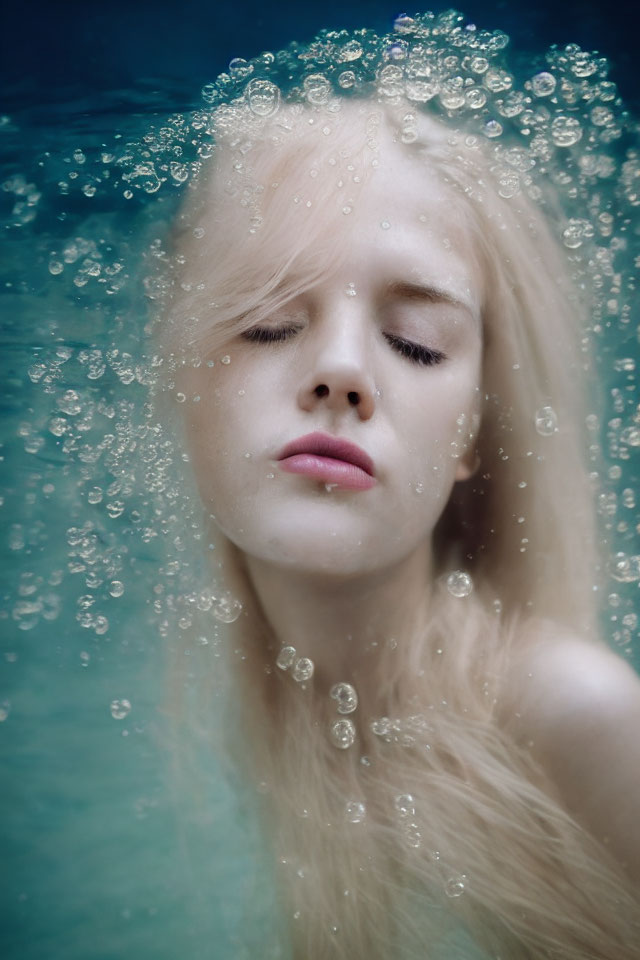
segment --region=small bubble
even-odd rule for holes
[[[330,690],[330,697],[337,702],[337,711],[341,714],[348,714],[352,713],[356,710],[358,703],[358,697],[355,689],[350,683],[341,682],[332,686]]]
[[[570,116],[559,116],[554,119],[551,125],[551,135],[553,140],[556,145],[563,148],[572,146],[579,142],[582,137],[582,128],[577,118]]]
[[[415,817],[415,804],[414,797],[410,794],[399,794],[394,799],[394,804],[395,810],[399,813],[402,818]]]
[[[314,664],[311,659],[304,657],[297,660],[293,666],[292,675],[297,682],[302,683],[308,680],[313,676],[314,670]]]
[[[113,580],[110,585],[109,590],[110,595],[115,598],[123,596],[124,591],[124,585],[121,581],[117,580]]]
[[[212,613],[218,620],[224,623],[233,623],[238,619],[242,611],[242,605],[240,601],[229,594],[225,594],[215,600],[212,606]]]
[[[64,269],[64,265],[61,261],[55,260],[51,260],[49,263],[49,272],[53,275],[58,275],[62,273]]]
[[[121,720],[127,717],[131,710],[131,704],[129,700],[125,699],[113,699],[110,705],[111,714],[114,719]]]
[[[228,355],[224,355],[221,359],[221,363],[227,365],[231,363],[231,357]]]
[[[307,101],[314,105],[320,106],[326,104],[330,98],[331,88],[330,82],[324,74],[313,74],[306,77],[303,84]]]
[[[352,746],[356,738],[356,731],[355,726],[350,719],[341,719],[334,722],[331,726],[330,730],[332,743],[339,749],[347,749]]]
[[[447,589],[451,595],[457,598],[463,598],[469,596],[473,589],[473,581],[469,574],[460,570],[456,570],[449,574],[446,581]]]
[[[383,230],[387,230],[390,229],[391,225],[389,221],[385,219],[381,221],[380,225]]]
[[[351,205],[347,204],[343,206],[342,211],[343,215],[347,215],[351,214],[352,210],[353,209]]]
[[[9,700],[3,700],[0,704],[0,722],[5,722],[9,716],[11,707]]]
[[[550,72],[542,71],[533,77],[531,81],[531,88],[535,96],[541,98],[550,96],[555,91],[556,85],[556,79]]]
[[[246,89],[246,95],[250,110],[257,116],[264,118],[269,117],[276,113],[279,108],[280,102],[280,89],[273,83],[265,79],[257,78],[250,81]]]
[[[345,804],[345,819],[350,823],[360,823],[366,818],[366,805],[362,802],[350,800]]]
[[[487,138],[492,139],[496,138],[502,135],[503,129],[502,125],[498,121],[491,119],[486,122],[483,129],[483,133]]]
[[[338,82],[339,86],[343,89],[350,89],[355,85],[356,81],[356,74],[351,70],[345,70],[340,74],[338,78]]]
[[[377,718],[372,721],[370,725],[371,731],[377,736],[384,738],[390,737],[392,730],[392,723],[390,719],[386,717]]]
[[[87,495],[87,499],[89,503],[94,505],[101,502],[103,498],[103,492],[101,488],[96,486],[89,490]]]
[[[464,893],[466,876],[464,875],[450,877],[445,884],[445,893],[448,898],[458,898]]]
[[[281,649],[276,660],[276,665],[282,670],[287,670],[292,666],[296,658],[297,654],[296,648],[292,646],[283,646]]]
[[[557,416],[553,408],[547,405],[542,407],[536,411],[535,418],[535,429],[539,435],[547,437],[553,435],[558,429],[557,420]]]
[[[345,291],[346,296],[351,297],[355,297],[357,294],[355,283],[349,282],[346,287],[344,293]]]

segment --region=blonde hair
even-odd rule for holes
[[[507,659],[549,619],[594,636],[593,579],[596,563],[591,497],[581,453],[585,400],[582,389],[590,358],[582,351],[580,321],[584,308],[572,290],[557,242],[524,191],[509,199],[499,196],[495,157],[474,139],[422,116],[406,155],[433,170],[470,226],[486,280],[484,400],[477,444],[480,465],[474,479],[458,485],[439,523],[434,546],[438,575],[460,566],[472,575],[475,591],[461,603],[440,584],[427,584],[433,615],[427,632],[416,632],[412,646],[382,649],[377,672],[387,706],[375,729],[357,720],[358,749],[338,753],[328,741],[329,707],[310,683],[304,692],[273,666],[279,645],[262,613],[239,550],[225,543],[225,579],[246,606],[243,618],[230,628],[233,668],[243,704],[239,738],[232,748],[251,777],[268,785],[268,829],[281,867],[280,885],[296,958],[449,957],[456,948],[456,930],[467,927],[479,948],[513,960],[546,956],[562,960],[632,957],[638,933],[637,906],[612,858],[565,811],[551,783],[502,720]],[[214,350],[280,304],[313,285],[341,255],[340,238],[328,240],[326,222],[344,198],[320,176],[313,181],[314,205],[305,206],[310,165],[322,170],[331,156],[369,176],[385,135],[400,143],[399,111],[367,102],[338,112],[283,107],[275,121],[257,121],[239,108],[218,114],[218,164],[206,172],[183,212],[174,240],[184,262],[176,274],[176,295],[168,313],[165,347],[185,357]],[[225,220],[225,243],[214,251],[191,238],[206,212],[208,229]],[[358,717],[373,719],[366,689],[361,692]],[[328,122],[334,135],[324,144],[318,128]],[[248,270],[252,245],[261,252]],[[313,263],[303,254],[314,243]],[[302,199],[292,212],[291,194]]]

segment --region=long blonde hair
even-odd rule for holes
[[[329,705],[308,683],[304,691],[274,666],[279,645],[261,610],[238,550],[222,542],[226,582],[244,602],[244,616],[230,628],[231,665],[243,707],[233,751],[251,777],[267,786],[267,826],[278,862],[284,910],[296,958],[449,957],[467,949],[455,939],[464,927],[487,955],[515,960],[545,956],[564,960],[633,957],[638,936],[637,906],[614,862],[563,808],[550,781],[500,720],[508,658],[548,618],[587,635],[594,634],[593,579],[596,566],[590,492],[581,453],[585,408],[583,385],[590,358],[581,349],[580,305],[566,275],[562,254],[541,214],[523,192],[510,198],[499,196],[495,157],[474,139],[422,116],[406,152],[430,168],[468,219],[486,279],[484,401],[477,444],[480,466],[474,478],[456,489],[439,523],[434,546],[438,575],[460,566],[473,577],[475,592],[461,602],[438,582],[429,584],[431,619],[427,632],[417,633],[412,644],[380,650],[376,702],[385,701],[384,715],[373,714],[366,689],[360,693],[356,749],[336,752],[328,740]],[[329,146],[301,120],[309,115],[296,106],[281,110],[276,123],[222,110],[217,129],[218,157],[183,210],[174,241],[181,260],[163,334],[165,350],[187,363],[197,354],[209,354],[276,306],[314,284],[340,255],[340,238],[326,239],[326,213],[339,203],[318,176],[313,206],[289,203],[293,193],[305,197],[301,171],[335,158],[373,176],[366,157],[380,152],[380,130],[399,143],[402,111],[367,102],[340,112],[313,111],[315,131],[328,122],[333,133]],[[228,217],[230,197],[236,217],[215,252],[191,239],[206,213],[208,228]],[[303,255],[312,241],[322,254],[306,264]],[[261,252],[248,270],[252,247]],[[300,241],[291,252],[291,230]]]

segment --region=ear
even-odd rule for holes
[[[480,465],[480,458],[475,445],[471,445],[469,450],[457,461],[455,476],[455,482],[463,482],[468,480],[475,475]]]

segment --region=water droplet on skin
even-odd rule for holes
[[[352,210],[351,206],[347,204],[347,205],[343,206],[342,211],[343,215],[347,215],[351,214]]]
[[[551,436],[558,430],[557,417],[554,409],[550,406],[546,405],[537,410],[535,416],[535,428],[538,434],[545,437]]]
[[[390,229],[391,225],[389,221],[385,219],[381,221],[380,225],[383,230],[387,230]]]
[[[340,682],[332,686],[330,690],[330,697],[337,702],[337,711],[344,715],[352,713],[357,709],[358,699],[355,688],[350,684],[344,682]]]
[[[124,592],[124,585],[121,581],[117,580],[113,580],[110,585],[109,592],[112,597],[117,598],[122,596]]]
[[[446,581],[447,589],[451,595],[457,598],[463,598],[469,596],[473,589],[473,581],[469,574],[460,570],[456,570],[449,574]]]
[[[345,818],[347,822],[355,824],[363,822],[366,816],[366,805],[362,802],[352,800],[347,802],[345,806]]]
[[[231,363],[231,357],[228,355],[224,355],[221,359],[220,363],[227,365]]]
[[[349,297],[355,297],[357,294],[355,283],[351,282],[346,285],[345,291],[345,295]]]
[[[445,893],[448,898],[458,898],[464,893],[466,876],[464,875],[450,877],[445,884]]]
[[[347,749],[352,746],[356,738],[356,731],[355,726],[350,719],[341,719],[334,722],[331,726],[330,731],[332,743],[339,749]]]
[[[114,719],[121,720],[127,717],[131,710],[131,703],[126,699],[113,699],[110,705],[110,710],[111,714]]]
[[[292,671],[292,675],[295,681],[302,683],[307,681],[313,676],[314,670],[314,664],[311,659],[302,657],[296,661]]]

